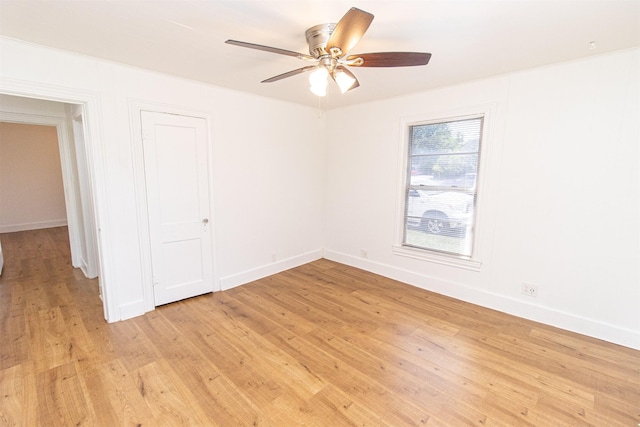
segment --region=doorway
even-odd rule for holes
[[[28,189],[17,190],[21,200],[16,202],[17,206],[31,195],[33,200],[52,199],[45,196],[48,192],[61,192],[54,202],[62,206],[62,215],[58,211],[52,216],[59,221],[30,222],[26,221],[22,226],[14,224],[15,231],[41,229],[63,225],[67,226],[72,266],[80,269],[87,278],[99,277],[99,267],[93,197],[91,190],[85,144],[87,131],[82,123],[84,112],[83,105],[16,96],[0,95],[0,122],[24,132],[30,129],[46,129],[53,130],[53,141],[55,148],[50,146],[46,149],[57,151],[57,157],[55,152],[40,153],[40,149],[29,151],[29,144],[13,144],[21,159],[28,161],[32,156],[41,155],[40,164],[29,173],[33,177],[43,173],[42,165],[51,168],[56,156],[58,171],[57,179],[48,175],[45,179],[58,182],[40,182],[40,186],[56,189],[55,191],[44,189],[45,193],[38,195]],[[46,209],[55,209],[60,210],[60,206],[47,208],[47,203],[40,203]],[[20,135],[29,139],[23,132],[13,136],[20,139]],[[3,203],[6,210],[9,203]],[[100,282],[101,295],[104,293]],[[74,121],[79,120],[79,126]]]
[[[58,137],[55,126],[30,124],[0,121],[0,233],[5,233],[65,226],[67,222]]]

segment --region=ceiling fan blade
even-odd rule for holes
[[[337,83],[343,93],[354,89],[359,87],[359,83],[356,77],[352,72],[342,65],[338,65],[331,74],[332,79]],[[353,79],[353,83],[348,87],[343,90],[342,85],[341,79],[339,75],[341,73],[343,73],[350,78]]]
[[[313,60],[317,59],[309,55],[287,50],[273,47],[244,42],[230,39],[225,41],[225,43],[237,46],[259,50],[265,51],[273,53],[295,57],[301,59]]]
[[[326,50],[335,57],[342,57],[355,46],[367,30],[373,20],[374,15],[353,7],[342,18],[336,25],[327,43]],[[331,51],[332,48],[340,51],[335,53]]]
[[[431,57],[431,53],[409,52],[382,52],[378,53],[368,53],[347,56],[346,60],[351,63],[347,65],[363,67],[393,67],[416,66],[427,65]]]
[[[299,74],[318,68],[317,67],[316,65],[310,65],[312,66],[307,66],[294,70],[275,76],[262,81],[261,83],[268,83],[273,82]]]

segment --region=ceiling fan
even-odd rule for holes
[[[353,7],[340,20],[336,25],[332,23],[316,25],[306,30],[305,34],[310,54],[305,54],[273,47],[233,40],[225,40],[228,44],[295,57],[309,62],[309,65],[263,80],[262,83],[269,83],[313,70],[309,78],[312,92],[319,96],[325,96],[328,76],[332,78],[343,93],[358,87],[359,83],[356,77],[347,67],[397,67],[426,65],[431,58],[431,53],[409,52],[386,52],[346,55],[358,42],[367,30],[374,18],[372,14]]]

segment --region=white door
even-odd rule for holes
[[[141,115],[145,172],[151,251],[151,259],[154,289],[154,301],[156,306],[213,291],[212,228],[210,221],[207,129],[205,119],[170,114],[142,111]]]

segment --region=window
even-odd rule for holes
[[[407,174],[404,201],[404,218],[402,246],[406,248],[416,248],[470,259],[473,254],[473,248],[477,190],[477,181],[484,116],[473,116],[433,122],[412,123],[408,125]]]

